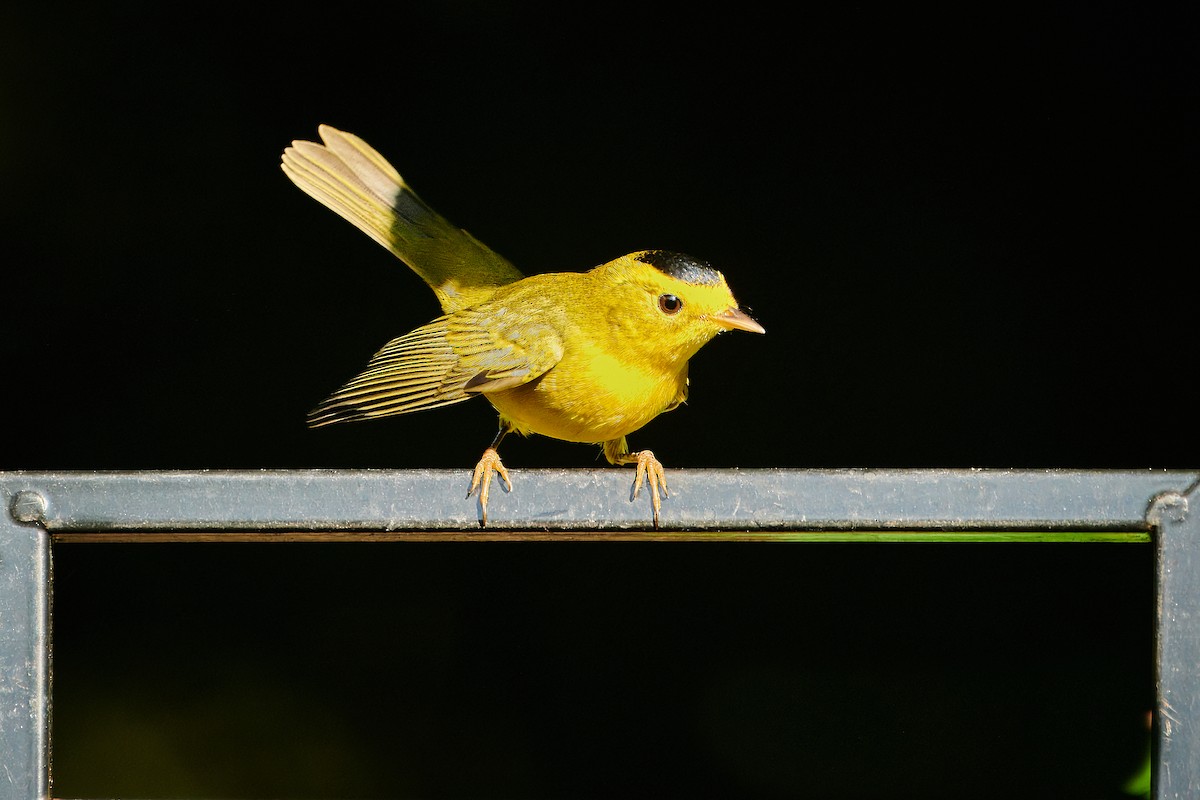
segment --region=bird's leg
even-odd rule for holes
[[[607,460],[616,465],[636,463],[635,479],[631,489],[630,501],[637,499],[644,484],[649,484],[653,516],[654,529],[659,529],[659,513],[661,505],[660,492],[662,497],[669,496],[664,470],[662,465],[650,450],[646,450],[630,453],[624,437],[604,443],[604,454]]]
[[[631,492],[631,500],[636,499],[640,492],[644,481],[649,483],[653,515],[653,522],[655,530],[659,529],[660,493],[664,496],[669,496],[667,484],[662,464],[657,459],[651,450],[643,450],[629,455],[636,461],[636,469],[635,478]]]
[[[503,425],[490,446],[485,450],[473,473],[472,482],[467,494],[468,499],[478,487],[480,493],[479,497],[480,513],[479,523],[481,527],[486,526],[487,518],[487,507],[490,484],[494,473],[498,473],[503,481],[506,491],[511,492],[512,486],[507,472],[500,459],[497,447],[511,428],[507,425]]]

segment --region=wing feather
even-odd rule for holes
[[[507,320],[498,325],[497,314],[504,315],[504,310],[485,305],[440,318],[391,341],[377,352],[363,371],[309,413],[308,424],[313,427],[407,413],[463,402],[478,394],[509,389],[535,379],[555,366],[564,354],[561,336],[548,325]]]

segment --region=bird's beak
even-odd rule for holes
[[[711,320],[721,327],[729,329],[738,329],[754,333],[765,334],[765,329],[748,315],[736,307],[732,307],[722,312],[710,316]]]

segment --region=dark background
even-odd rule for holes
[[[0,469],[439,467],[468,470],[495,431],[495,415],[482,401],[376,423],[306,430],[304,412],[356,371],[382,343],[438,314],[431,292],[383,250],[293,187],[277,168],[282,147],[326,122],[361,135],[388,157],[429,203],[528,272],[586,268],[642,247],[680,250],[714,263],[769,335],[723,335],[693,359],[691,402],[631,437],[633,447],[652,446],[667,466],[1196,468],[1189,381],[1195,366],[1196,17],[1189,4],[1050,3],[874,8],[848,4],[767,12],[748,4],[674,12],[652,5],[435,3],[272,8],[109,6],[72,11],[16,6],[0,28],[0,252],[4,263]],[[1152,692],[1152,554],[1142,546],[821,546],[775,550],[720,546],[381,546],[61,546],[56,552],[56,776],[59,795],[380,796],[1115,796],[1142,756]],[[596,466],[592,449],[537,438],[505,443],[508,467]]]

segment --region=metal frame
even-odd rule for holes
[[[650,529],[648,499],[630,503],[628,470],[513,471],[514,492],[491,494],[488,529],[477,527],[477,508],[463,500],[466,476],[458,471],[18,472],[0,473],[0,648],[0,799],[48,798],[50,790],[50,660],[51,544],[97,539],[122,541],[371,538],[416,539],[628,539],[861,540],[930,538],[970,541],[985,538],[1154,539],[1158,572],[1156,760],[1154,797],[1160,800],[1200,797],[1200,515],[1189,511],[1200,473],[1187,471],[958,470],[699,470],[670,472],[671,496],[664,504],[661,530]]]

